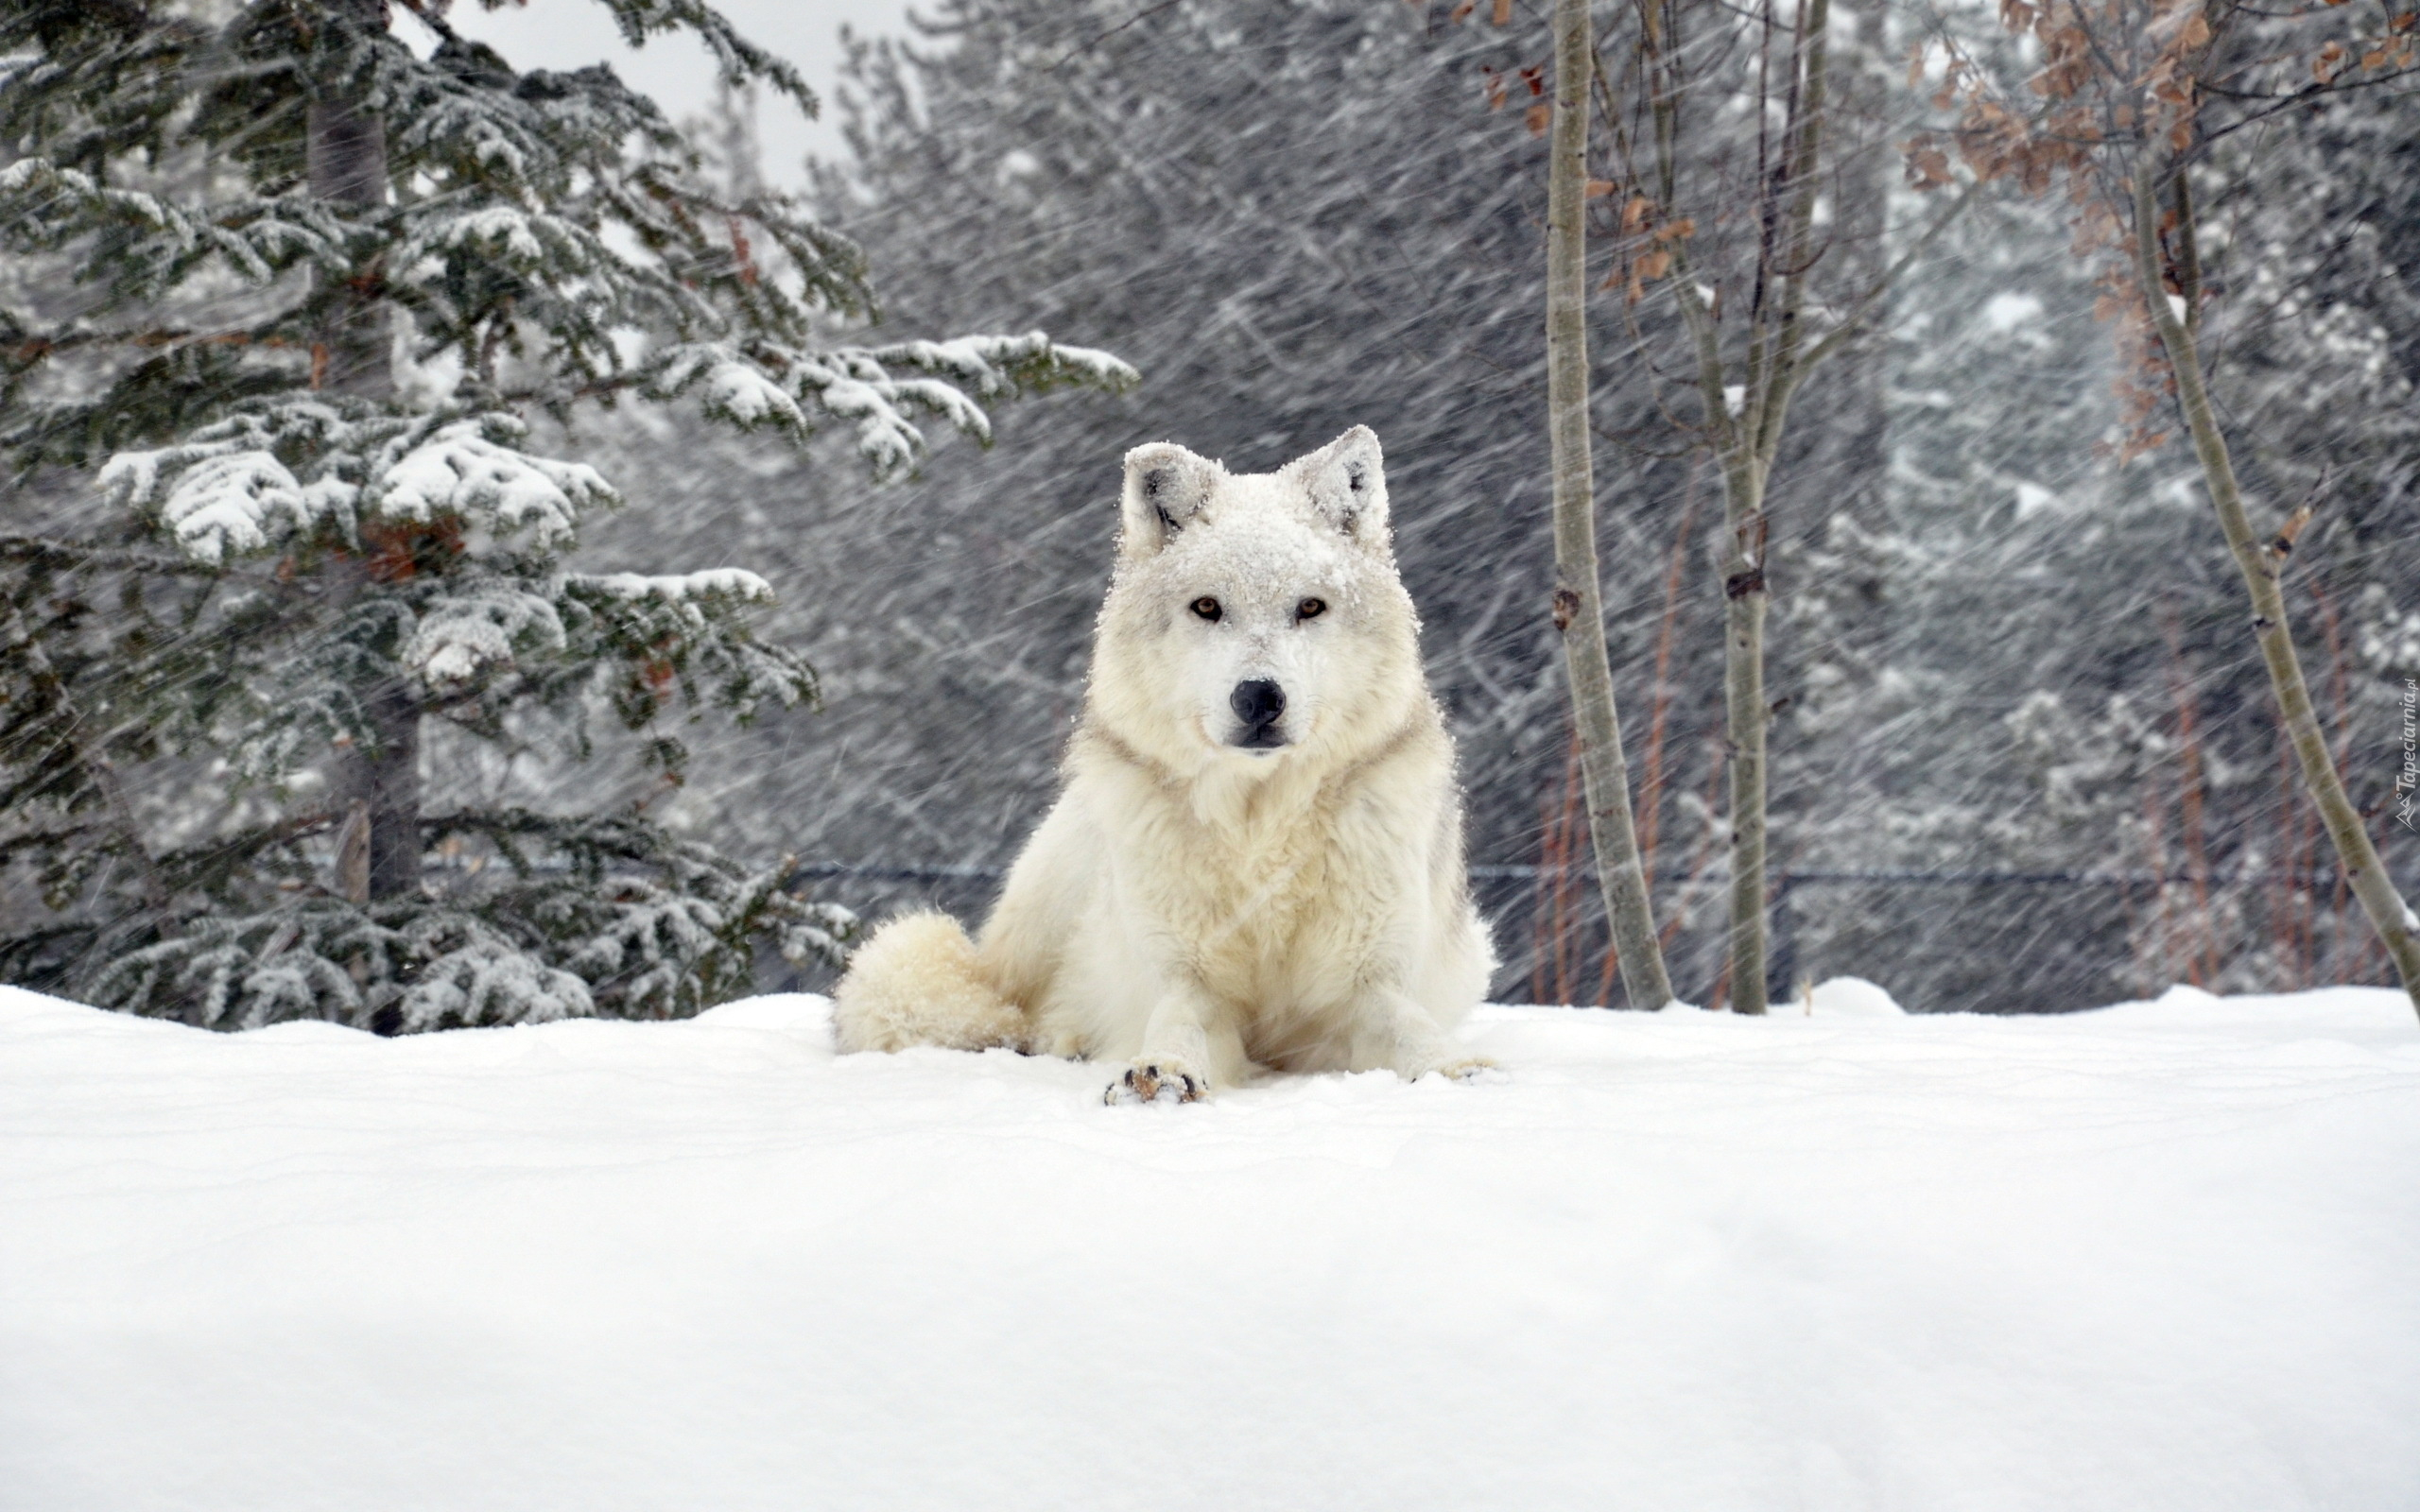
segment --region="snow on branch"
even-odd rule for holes
[[[0,221],[11,242],[55,248],[105,229],[117,232],[83,270],[89,282],[106,277],[128,293],[154,297],[181,282],[214,254],[250,284],[267,284],[288,267],[308,262],[340,274],[349,267],[345,248],[357,228],[328,203],[296,197],[237,199],[189,208],[155,195],[104,184],[87,173],[32,156],[0,168]]]
[[[544,946],[521,941],[471,907],[444,906],[367,912],[339,901],[321,898],[254,914],[196,916],[169,937],[119,957],[95,978],[91,990],[95,1003],[136,1013],[178,1013],[188,1005],[204,1026],[249,1029],[297,1019],[320,1019],[369,1027],[373,1014],[385,1009],[400,1030],[544,1022],[596,1013],[596,1005],[586,979],[548,961]]]
[[[756,574],[738,568],[718,568],[680,575],[648,576],[628,573],[602,575],[571,575],[567,582],[619,600],[650,598],[683,607],[684,614],[702,626],[703,618],[694,607],[698,601],[719,598],[770,604],[774,596],[769,585]]]
[[[506,444],[526,435],[526,427],[512,416],[484,414],[430,427],[417,426],[381,447],[363,495],[371,512],[388,521],[429,523],[445,516],[475,520],[505,534],[525,534],[543,550],[570,546],[584,510],[615,506],[619,497],[594,468],[530,455]]]
[[[557,816],[521,809],[458,813],[435,824],[439,833],[473,837],[495,848],[516,877],[485,905],[493,916],[544,921],[545,957],[579,974],[601,1010],[626,1017],[680,1017],[721,1000],[749,980],[754,945],[764,939],[795,963],[839,964],[858,921],[845,907],[809,902],[784,887],[789,857],[769,868],[752,868],[635,816]]]
[[[567,94],[544,75],[529,76],[541,82],[533,89],[512,92],[488,87],[501,63],[490,48],[450,35],[424,62],[403,48],[380,48],[376,62],[377,93],[389,107],[384,112],[391,152],[404,159],[445,163],[466,177],[479,177],[508,188],[522,187],[561,171],[563,155],[549,138],[550,113],[544,107]]]
[[[903,409],[938,415],[988,447],[993,437],[988,414],[960,389],[992,401],[1063,387],[1088,387],[1117,393],[1141,382],[1139,371],[1109,353],[1092,349],[1056,345],[1041,331],[1018,335],[968,335],[942,341],[914,341],[876,348],[838,350],[801,365],[801,386],[820,387],[817,397],[827,410],[858,421],[859,450],[882,477],[908,467],[924,445],[923,434],[904,418]],[[890,376],[892,367],[935,374],[932,379],[901,379]]]
[[[270,453],[246,450],[201,459],[185,469],[160,506],[161,520],[190,558],[212,565],[268,547],[272,534],[307,524],[308,507],[301,485]],[[100,476],[104,489],[125,482],[130,491],[157,482],[151,455],[137,454],[114,459]]]
[[[989,417],[978,399],[995,401],[1063,387],[1084,387],[1117,392],[1140,383],[1138,371],[1106,352],[1055,344],[1042,332],[1016,335],[969,335],[943,341],[920,340],[880,347],[805,352],[769,343],[690,343],[667,348],[650,363],[646,392],[659,399],[697,390],[702,413],[750,430],[769,424],[803,437],[812,428],[807,406],[855,426],[856,449],[879,478],[892,476],[912,467],[927,444],[913,416],[934,415],[988,445],[993,435]]]
[[[402,937],[347,905],[316,901],[302,906],[237,916],[210,913],[194,918],[157,942],[120,955],[98,972],[87,988],[88,1002],[138,1014],[176,1014],[190,1006],[194,1019],[205,1027],[253,1028],[302,1017],[352,1022],[364,1007],[364,996],[346,962],[359,961],[372,981],[389,974],[408,949]]]
[[[467,683],[485,670],[514,666],[517,655],[558,653],[567,644],[563,624],[554,603],[505,578],[464,585],[421,606],[417,626],[403,653],[403,664],[431,689]]]
[[[508,205],[490,205],[427,222],[401,245],[402,260],[408,263],[424,252],[445,251],[480,253],[487,261],[526,272],[552,268],[584,272],[590,262],[588,235],[561,218]]]
[[[715,58],[721,81],[735,88],[759,79],[794,101],[810,119],[820,112],[819,101],[793,65],[748,42],[718,11],[698,0],[604,0],[629,45],[642,48],[649,36],[681,28],[694,33]]]
[[[463,916],[443,913],[419,922],[406,933],[423,945],[447,932],[463,935],[462,943],[439,954],[421,969],[399,1001],[400,1029],[410,1033],[458,1025],[540,1022],[595,1014],[596,1005],[587,982],[573,972],[546,964]]]
[[[572,545],[584,511],[618,505],[618,494],[589,466],[530,455],[512,445],[527,433],[517,417],[493,412],[454,419],[373,415],[357,421],[317,400],[290,400],[250,410],[199,430],[182,446],[118,454],[103,469],[98,481],[106,493],[126,506],[152,511],[188,558],[211,565],[270,549],[326,526],[350,539],[357,507],[382,523],[428,524],[450,517],[552,551]]]
[[[651,398],[670,398],[695,389],[702,414],[750,431],[769,424],[803,438],[812,428],[795,398],[766,371],[733,347],[713,343],[693,343],[671,347],[655,360],[646,390]]]
[[[342,490],[302,484],[273,450],[284,428],[268,417],[247,413],[201,429],[181,446],[118,454],[102,469],[97,481],[104,493],[124,506],[152,512],[187,558],[214,568],[233,558],[266,550],[292,534],[310,531],[344,502]],[[314,406],[310,428],[322,430],[344,423],[326,406]]]
[[[1093,387],[1114,392],[1124,391],[1141,383],[1141,373],[1119,358],[1104,351],[1053,343],[1046,334],[1038,331],[1017,335],[967,335],[942,341],[920,340],[868,350],[862,354],[886,367],[904,367],[941,375],[988,400],[1070,387]]]
[[[700,682],[711,684],[713,699],[745,721],[768,702],[786,708],[815,699],[819,689],[813,668],[794,651],[755,642],[743,615],[746,609],[773,600],[770,587],[752,572],[724,568],[674,576],[566,574],[560,587],[567,621],[572,624],[574,660],[613,658],[624,669],[613,693],[624,723],[635,729],[650,722],[676,682],[693,705],[707,696]]]

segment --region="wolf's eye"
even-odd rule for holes
[[[1323,600],[1314,597],[1303,599],[1297,608],[1298,620],[1307,620],[1315,618],[1323,613],[1327,607]]]
[[[1203,596],[1193,601],[1189,607],[1195,615],[1206,622],[1218,622],[1221,617],[1222,611],[1219,603],[1215,597]]]

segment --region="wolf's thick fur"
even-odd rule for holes
[[[1480,999],[1495,961],[1467,890],[1452,743],[1424,679],[1414,610],[1392,562],[1380,446],[1361,426],[1272,474],[1240,476],[1169,442],[1139,447],[1126,456],[1118,565],[1099,619],[1084,713],[1065,758],[1063,792],[1019,858],[977,942],[942,915],[918,914],[888,923],[859,951],[835,997],[841,1049],[1001,1046],[1128,1062],[1111,1098],[1194,1097],[1244,1079],[1253,1067],[1465,1074],[1482,1064],[1446,1033]]]

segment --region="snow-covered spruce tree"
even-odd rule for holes
[[[769,586],[745,570],[585,574],[564,564],[585,520],[620,502],[596,471],[524,451],[526,410],[682,400],[717,421],[800,438],[838,421],[879,477],[920,456],[922,415],[985,438],[983,402],[1063,384],[1123,387],[1131,369],[1038,335],[837,347],[833,332],[874,311],[860,255],[782,194],[721,194],[653,104],[604,69],[525,74],[447,27],[438,3],[392,16],[383,0],[265,0],[241,7],[33,0],[0,20],[0,232],[12,258],[70,257],[76,289],[0,317],[0,439],[13,470],[11,534],[0,552],[0,866],[40,885],[46,915],[6,914],[0,976],[106,1005],[233,1027],[307,1015],[400,1031],[591,1013],[681,1015],[746,989],[760,944],[796,958],[837,955],[849,916],[630,811],[575,814],[467,807],[423,791],[424,736],[488,743],[499,752],[588,750],[599,716],[634,730],[669,783],[687,759],[668,716],[717,707],[742,720],[815,696],[811,667],[749,628]],[[603,0],[631,42],[684,29],[708,46],[727,81],[814,103],[796,74],[695,0]],[[43,481],[95,467],[105,508],[43,514]],[[422,59],[393,28],[418,26],[435,46]]]

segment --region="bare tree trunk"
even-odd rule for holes
[[[1738,1012],[1762,1015],[1768,1007],[1767,740],[1770,713],[1764,684],[1768,541],[1767,488],[1791,401],[1803,377],[1869,315],[1904,260],[1820,342],[1806,346],[1803,323],[1806,279],[1819,254],[1813,243],[1813,212],[1821,183],[1828,0],[1806,0],[1796,26],[1782,143],[1782,169],[1760,186],[1762,223],[1770,229],[1759,248],[1738,387],[1729,385],[1716,313],[1694,281],[1685,237],[1672,240],[1674,295],[1696,351],[1707,440],[1722,472],[1726,528],[1717,555],[1725,604],[1725,701],[1731,828],[1731,880],[1728,981],[1731,1005]],[[1668,8],[1651,4],[1643,23],[1658,165],[1659,217],[1669,227],[1680,220],[1674,200],[1681,103],[1678,42],[1667,33]]]
[[[411,690],[395,678],[379,683],[365,699],[365,710],[379,743],[374,750],[356,752],[348,765],[347,794],[351,802],[366,804],[369,816],[369,894],[376,900],[417,891],[421,880],[420,709]]]
[[[1738,1013],[1762,1015],[1768,1007],[1767,957],[1767,736],[1769,713],[1764,689],[1765,625],[1770,599],[1764,571],[1769,522],[1765,513],[1763,471],[1753,460],[1733,471],[1726,490],[1726,528],[1720,566],[1725,602],[1725,698],[1731,831],[1731,874],[1729,940],[1731,1006]]]
[[[1785,179],[1774,194],[1774,210],[1786,209],[1785,246],[1760,260],[1760,272],[1770,283],[1770,318],[1761,307],[1752,317],[1740,423],[1730,431],[1737,457],[1724,471],[1728,526],[1722,570],[1726,610],[1726,720],[1731,757],[1732,863],[1730,950],[1732,1007],[1739,1013],[1762,1015],[1769,1006],[1767,737],[1772,714],[1765,694],[1765,627],[1770,598],[1766,574],[1770,530],[1766,497],[1791,399],[1814,355],[1803,347],[1806,282],[1814,261],[1813,226],[1825,121],[1828,0],[1804,0],[1794,30],[1792,74],[1784,140]]]
[[[1792,401],[1807,375],[1871,324],[1892,289],[1976,196],[1972,184],[1863,290],[1836,310],[1823,335],[1810,338],[1806,320],[1808,277],[1825,254],[1815,234],[1815,211],[1824,187],[1838,180],[1838,149],[1827,146],[1829,0],[1802,0],[1794,25],[1790,66],[1779,95],[1767,94],[1756,130],[1769,133],[1779,103],[1779,167],[1759,177],[1754,221],[1760,230],[1752,288],[1732,306],[1745,305],[1743,350],[1727,361],[1720,293],[1697,282],[1689,237],[1721,223],[1708,210],[1684,215],[1677,187],[1690,48],[1679,36],[1679,14],[1667,0],[1643,0],[1638,36],[1654,149],[1653,215],[1642,231],[1670,262],[1669,287],[1694,350],[1706,448],[1721,469],[1726,531],[1715,553],[1725,599],[1726,727],[1732,827],[1728,989],[1736,1010],[1758,1015],[1768,1008],[1768,730],[1772,714],[1764,685],[1769,487]]]
[[[2315,713],[2289,628],[2280,578],[2301,519],[2290,522],[2270,542],[2260,541],[2252,526],[2205,384],[2198,352],[2200,259],[2189,195],[2181,168],[2173,168],[2183,311],[2170,304],[2162,272],[2158,179],[2148,149],[2138,163],[2133,182],[2133,252],[2137,284],[2172,369],[2177,394],[2216,513],[2253,602],[2253,626],[2304,781],[2320,813],[2352,888],[2392,958],[2416,1012],[2420,1012],[2420,922],[2396,889],[2342,783]]]
[[[1585,150],[1594,56],[1587,0],[1556,0],[1556,75],[1549,170],[1547,320],[1548,397],[1557,582],[1553,603],[1572,690],[1592,845],[1627,999],[1634,1008],[1657,1009],[1673,1001],[1634,835],[1627,768],[1609,666],[1595,536],[1585,316]]]
[[[368,895],[378,900],[417,889],[420,882],[419,704],[411,688],[398,677],[361,689],[362,713],[372,738],[348,751],[341,765],[340,799],[368,815]],[[314,197],[354,209],[376,209],[389,199],[389,172],[384,122],[354,95],[333,92],[312,101],[306,118],[306,158]],[[312,356],[315,387],[376,404],[393,394],[389,308],[373,287],[374,270],[341,291],[332,291],[326,325]],[[389,21],[386,0],[335,0],[332,8],[363,30],[383,31]],[[367,585],[369,565],[356,562],[354,593]]]

